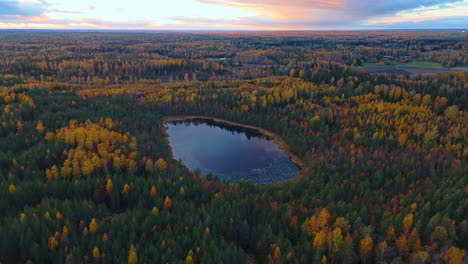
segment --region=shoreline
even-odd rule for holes
[[[181,115],[179,116],[163,116],[160,121],[161,126],[162,125],[169,122],[184,121],[194,119],[201,119],[210,120],[217,123],[231,125],[254,130],[268,137],[288,156],[291,161],[299,167],[299,171],[296,177],[285,181],[274,183],[275,184],[279,184],[291,181],[297,180],[298,176],[303,175],[308,168],[304,162],[296,155],[289,149],[289,146],[283,138],[279,135],[268,130],[258,127],[239,123],[219,118],[211,117],[207,116],[191,115]],[[164,133],[165,138],[167,139],[168,135]],[[165,132],[165,128],[161,130]]]

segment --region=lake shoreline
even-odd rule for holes
[[[291,161],[299,167],[300,171],[298,172],[298,176],[303,175],[308,168],[304,162],[296,155],[289,149],[289,146],[283,138],[279,135],[268,130],[258,127],[239,123],[219,118],[211,117],[207,116],[189,115],[181,115],[179,116],[163,116],[160,121],[161,125],[170,122],[184,121],[188,120],[197,119],[201,119],[210,120],[217,123],[230,125],[254,130],[268,137],[288,156]],[[296,180],[299,177],[296,177],[285,181],[274,183],[279,184],[290,181]],[[161,129],[164,130],[163,134],[167,140],[168,135],[165,132],[165,129]]]

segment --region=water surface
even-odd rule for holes
[[[216,123],[210,120],[200,119],[193,119],[189,120],[164,123],[174,160],[179,160],[192,171],[199,169],[203,176],[210,174],[216,175],[221,179],[232,183],[244,180],[259,184],[270,184],[290,179],[296,177],[299,169],[279,147],[271,140],[257,131],[240,127]]]

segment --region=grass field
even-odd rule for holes
[[[376,63],[363,63],[363,67],[376,67],[380,66],[381,67],[386,66],[405,67],[409,67],[428,68],[435,68],[440,69],[438,68],[443,68],[443,65],[439,63],[431,62],[415,61],[411,61],[413,62],[403,63],[398,63],[387,65],[380,65]]]
[[[363,63],[362,66],[363,67],[367,67],[380,66],[375,63],[371,63],[365,62],[367,63]]]
[[[431,62],[411,61],[413,62],[405,63],[401,63],[396,65],[396,66],[405,67],[414,67],[431,68],[443,68],[443,65],[439,63]]]
[[[414,62],[396,64],[388,65],[380,65],[373,63],[364,63],[363,68],[367,73],[374,74],[393,74],[414,75],[427,73],[430,74],[435,74],[461,71],[468,72],[468,67],[455,67],[447,68],[442,65],[438,63],[428,62],[424,62],[412,61]]]

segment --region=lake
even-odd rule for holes
[[[241,127],[218,123],[207,119],[191,119],[189,120],[168,122],[164,124],[174,159],[179,160],[192,171],[199,170],[202,176],[210,174],[218,176],[220,180],[225,180],[231,183],[242,181],[250,181],[257,184],[271,184],[291,179],[296,177],[300,169],[272,140],[255,130]]]

